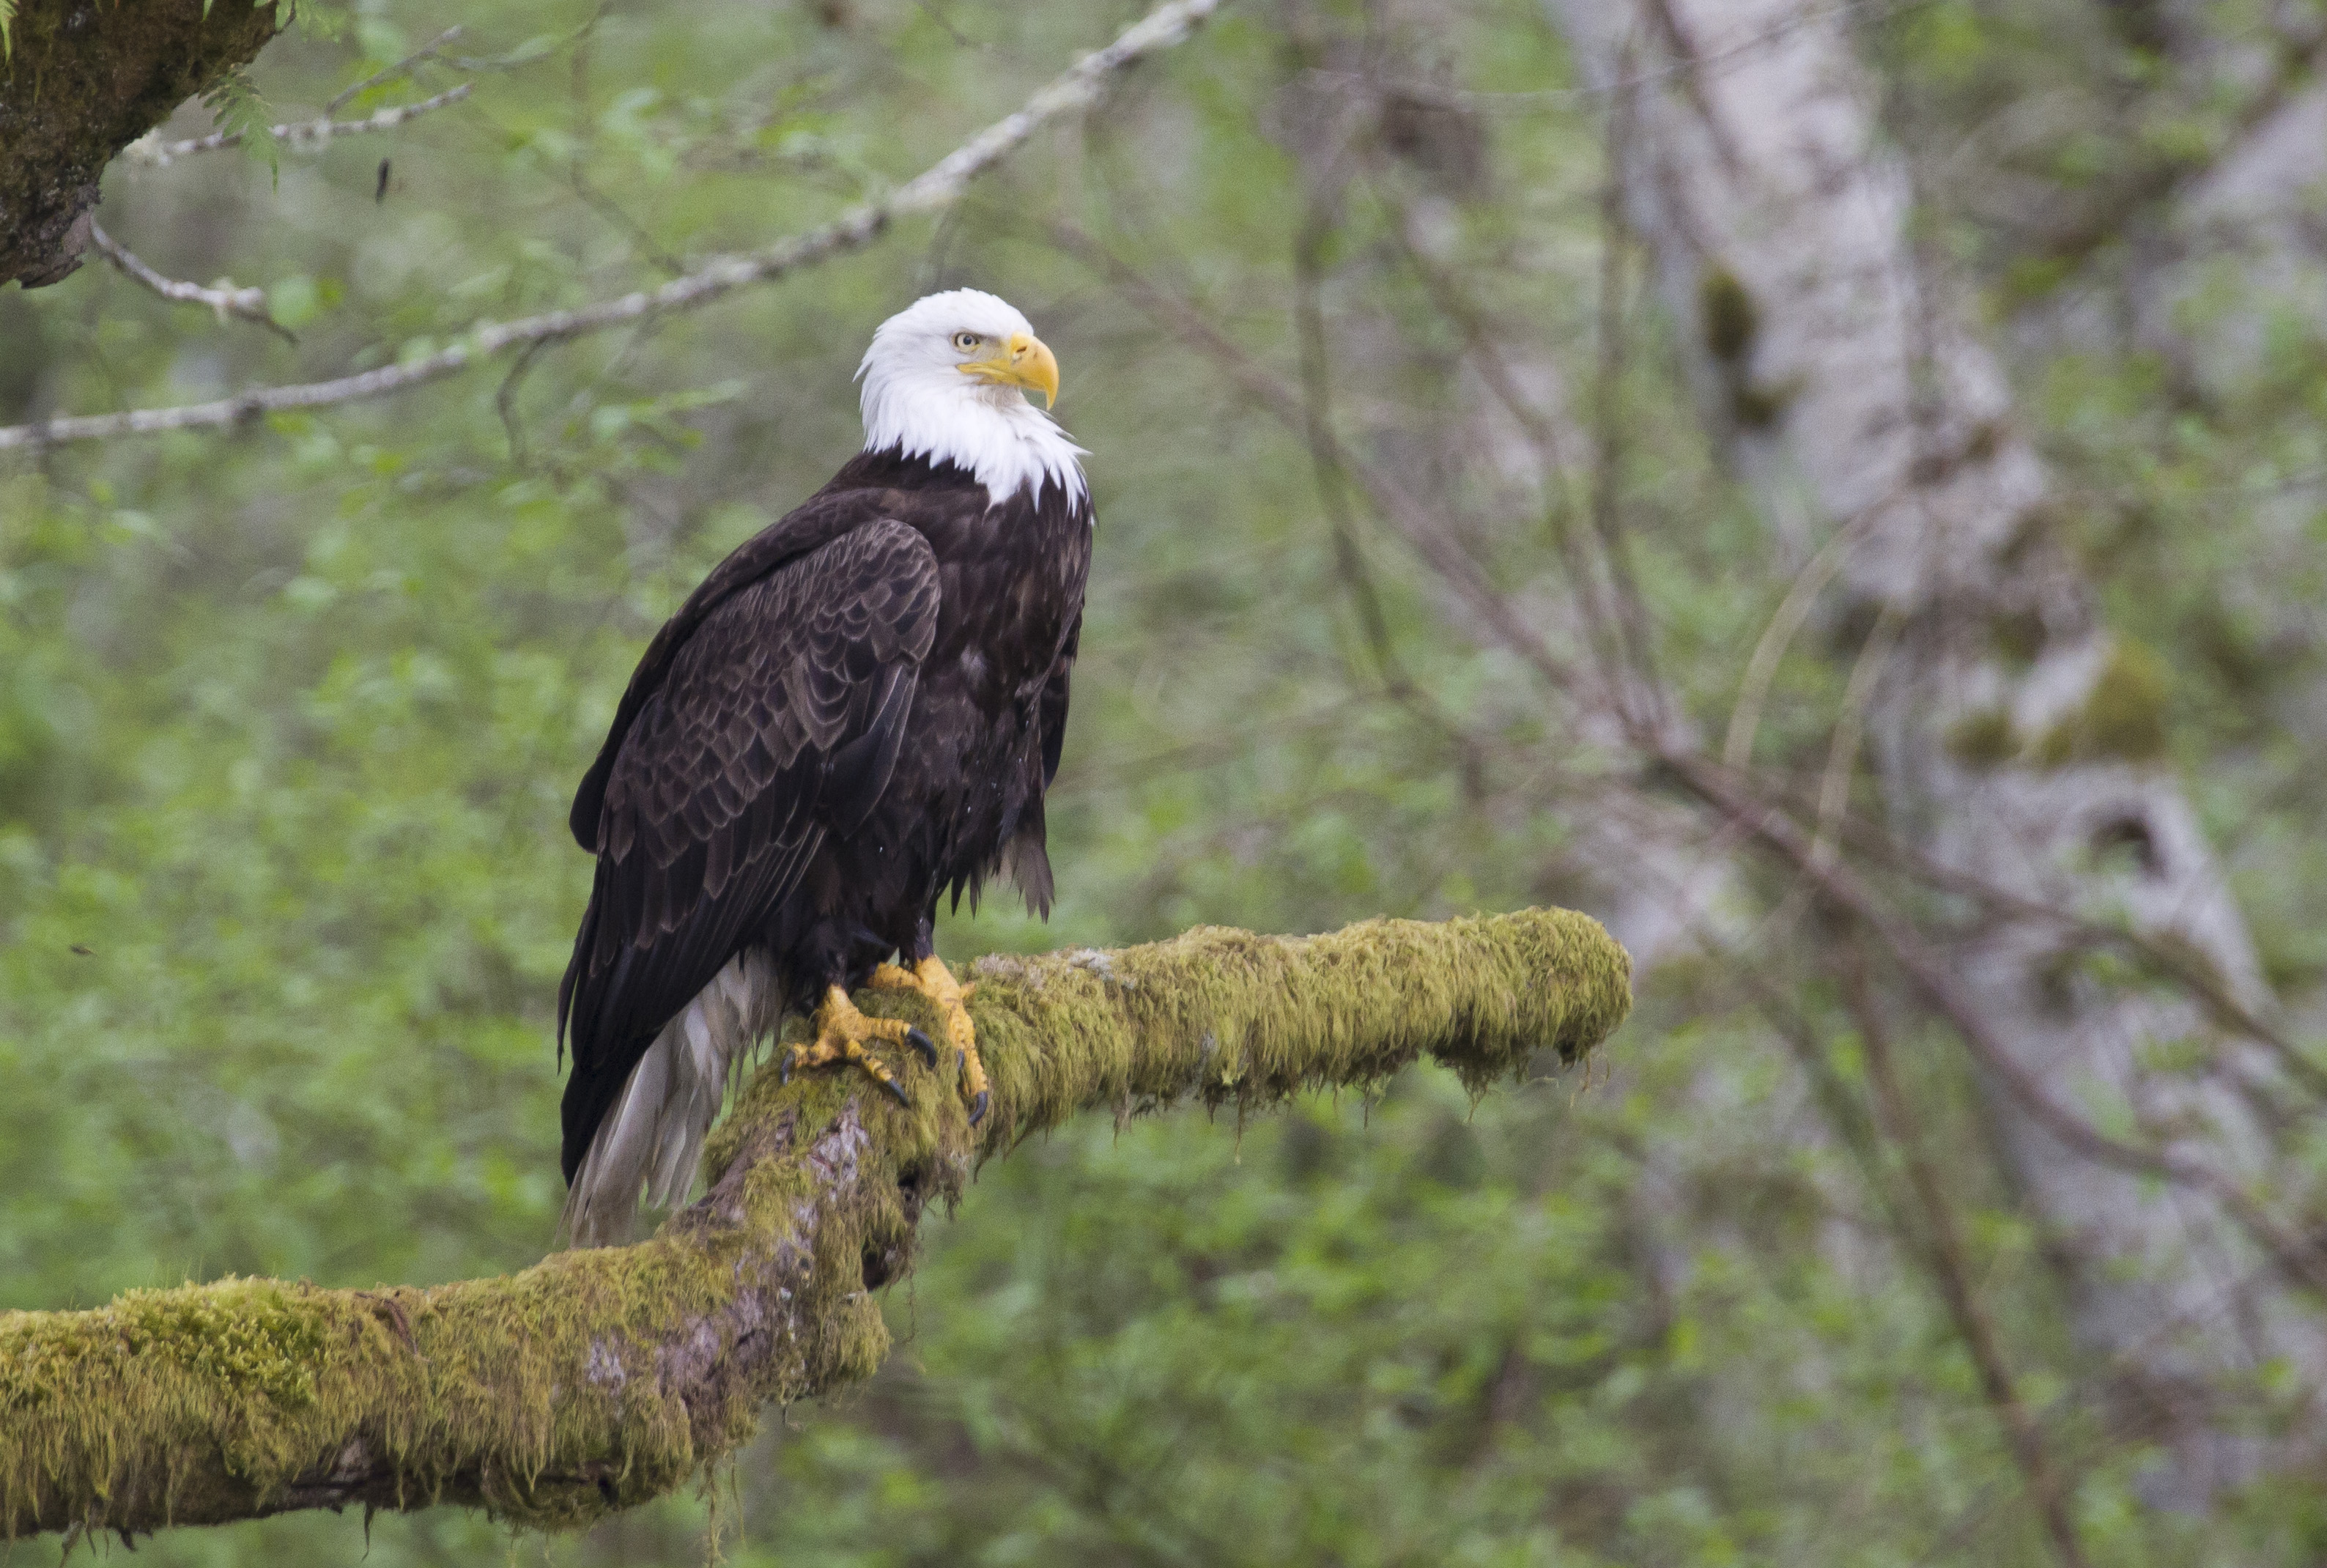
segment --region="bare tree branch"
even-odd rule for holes
[[[1398,216],[1393,230],[1404,257],[1439,309],[1463,334],[1482,384],[1515,423],[1536,453],[1546,494],[1545,523],[1568,577],[1571,593],[1603,676],[1612,684],[1621,667],[1621,645],[1614,626],[1618,614],[1604,603],[1603,576],[1571,519],[1576,509],[1569,492],[1575,482],[1562,431],[1521,393],[1499,341],[1509,330],[1490,320],[1447,268],[1434,261],[1415,237],[1412,207],[1385,196]]]
[[[340,136],[377,133],[396,129],[421,116],[467,98],[473,84],[463,83],[419,102],[385,108],[361,119],[342,122],[327,117],[312,121],[276,125],[269,133],[276,141],[295,148],[316,147]],[[122,157],[153,167],[166,167],[180,158],[237,146],[245,139],[240,132],[215,132],[201,137],[166,143],[154,140],[151,135],[123,148]]]
[[[228,279],[220,286],[207,286],[167,277],[157,272],[92,221],[89,229],[90,240],[117,269],[152,292],[173,303],[198,304],[212,311],[222,323],[230,317],[258,323],[294,344],[297,337],[268,314],[264,289],[257,287],[235,288]]]
[[[1846,553],[1864,536],[1869,522],[1891,499],[1887,497],[1874,508],[1865,509],[1842,526],[1800,571],[1762,635],[1748,663],[1731,716],[1723,750],[1724,764],[1740,771],[1750,766],[1754,736],[1771,686],[1788,648],[1807,621],[1818,597],[1845,565]]]
[[[1022,108],[978,134],[886,197],[860,204],[823,227],[746,255],[717,257],[659,288],[505,323],[480,322],[459,342],[408,361],[323,382],[262,388],[205,404],[61,418],[0,429],[0,450],[43,446],[63,442],[238,425],[268,413],[329,406],[391,394],[449,377],[501,353],[535,344],[563,341],[657,316],[702,308],[742,287],[773,281],[798,269],[869,244],[897,219],[941,210],[958,201],[973,180],[1002,161],[1043,125],[1093,103],[1111,78],[1145,57],[1179,44],[1216,10],[1222,0],[1165,0],[1102,50],[1087,56],[1032,97]]]
[[[1938,861],[1874,822],[1845,808],[1834,825],[1844,839],[1874,861],[1937,891],[1973,900],[1990,910],[2018,919],[2051,924],[2084,946],[2118,949],[2171,982],[2203,1008],[2210,1022],[2227,1032],[2265,1047],[2282,1068],[2313,1097],[2327,1101],[2327,1071],[2285,1031],[2237,995],[2216,967],[2186,943],[2167,939],[2128,925],[2107,923],[2053,902],[2032,897]],[[1731,766],[1733,773],[1747,778],[1747,770]]]
[[[1734,776],[1696,755],[1673,750],[1660,759],[1674,778],[1702,799],[1732,816],[1816,885],[1820,893],[1863,922],[1880,940],[1917,992],[1953,1026],[1976,1060],[2037,1125],[2082,1158],[2131,1174],[2162,1179],[2210,1196],[2274,1260],[2289,1281],[2327,1295],[2327,1256],[2317,1244],[2285,1227],[2232,1177],[2177,1150],[2134,1144],[2105,1133],[2056,1100],[2046,1084],[2016,1059],[1989,1028],[1978,1002],[1911,923],[1889,909],[1847,864],[1815,854],[1812,840],[1781,810],[1761,800]]]
[[[1198,311],[1125,263],[1085,232],[1069,223],[1053,223],[1051,232],[1061,247],[1086,261],[1158,322],[1215,360],[1247,396],[1294,432],[1311,436],[1406,542],[1491,630],[1498,640],[1535,668],[1553,689],[1587,702],[1595,684],[1578,674],[1526,621],[1434,510],[1382,469],[1363,458],[1328,428],[1313,425],[1300,387],[1246,353]]]
[[[911,1268],[917,1220],[931,1199],[956,1197],[976,1163],[1085,1108],[1155,1111],[1189,1100],[1254,1109],[1314,1086],[1374,1084],[1425,1053],[1482,1089],[1547,1050],[1572,1063],[1602,1043],[1630,1006],[1629,960],[1593,920],[1562,910],[1435,923],[1376,919],[1322,937],[1282,939],[1212,928],[1147,947],[981,959],[972,1011],[994,1085],[990,1115],[973,1132],[951,1082],[911,1062],[902,1069],[911,1105],[897,1106],[855,1075],[757,1073],[715,1137],[706,1162],[707,1194],[640,1246],[564,1253],[517,1275],[420,1289],[332,1290],[260,1279],[127,1293],[100,1311],[0,1314],[0,1537],[70,1528],[134,1532],[315,1507],[480,1506],[525,1524],[571,1527],[673,1489],[747,1439],[764,1402],[808,1397],[873,1373],[889,1347],[875,1292]],[[866,991],[861,1005],[913,1018],[919,999]]]
[[[439,49],[460,36],[464,29],[456,24],[441,33],[418,49],[341,90],[325,104],[324,117],[328,119],[348,102],[367,90],[408,75],[419,63],[440,59]]]

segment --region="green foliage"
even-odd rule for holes
[[[273,109],[249,78],[247,68],[235,67],[223,73],[201,96],[201,105],[211,113],[216,133],[235,138],[246,154],[266,163],[271,182],[279,179],[280,154],[271,130],[275,122]]]
[[[2010,714],[1999,708],[1985,708],[1966,715],[1949,730],[1948,749],[1958,760],[1972,767],[1990,767],[2008,760],[2017,754],[2018,742]]]
[[[1732,367],[1747,358],[1759,328],[1758,313],[1747,290],[1734,274],[1723,267],[1708,267],[1699,281],[1698,296],[1706,349],[1715,360]]]

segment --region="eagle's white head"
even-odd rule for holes
[[[1034,408],[1024,394],[1037,390],[1053,403],[1060,385],[1056,360],[1021,313],[995,295],[973,289],[960,289],[925,296],[879,326],[858,369],[866,451],[898,448],[903,455],[952,462],[974,474],[997,506],[1024,487],[1038,498],[1044,483],[1056,483],[1079,500],[1086,491],[1078,447],[1045,412]]]

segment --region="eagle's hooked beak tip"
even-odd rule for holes
[[[1054,407],[1060,386],[1059,368],[1054,355],[1048,346],[1030,334],[1017,333],[1009,340],[1010,362],[1020,384],[1030,390],[1040,390],[1044,397],[1046,410]]]
[[[1012,386],[1043,395],[1046,408],[1054,407],[1061,382],[1057,359],[1048,346],[1030,333],[1014,333],[989,357],[962,364],[958,369],[985,383]]]

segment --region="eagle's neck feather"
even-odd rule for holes
[[[951,463],[967,472],[987,490],[991,506],[999,506],[1023,490],[1039,502],[1044,484],[1060,485],[1076,503],[1086,499],[1087,484],[1078,459],[1084,453],[1048,415],[1011,387],[980,388],[966,382],[961,387],[868,383],[864,401],[866,453],[894,452],[905,459],[922,458],[935,464]]]

